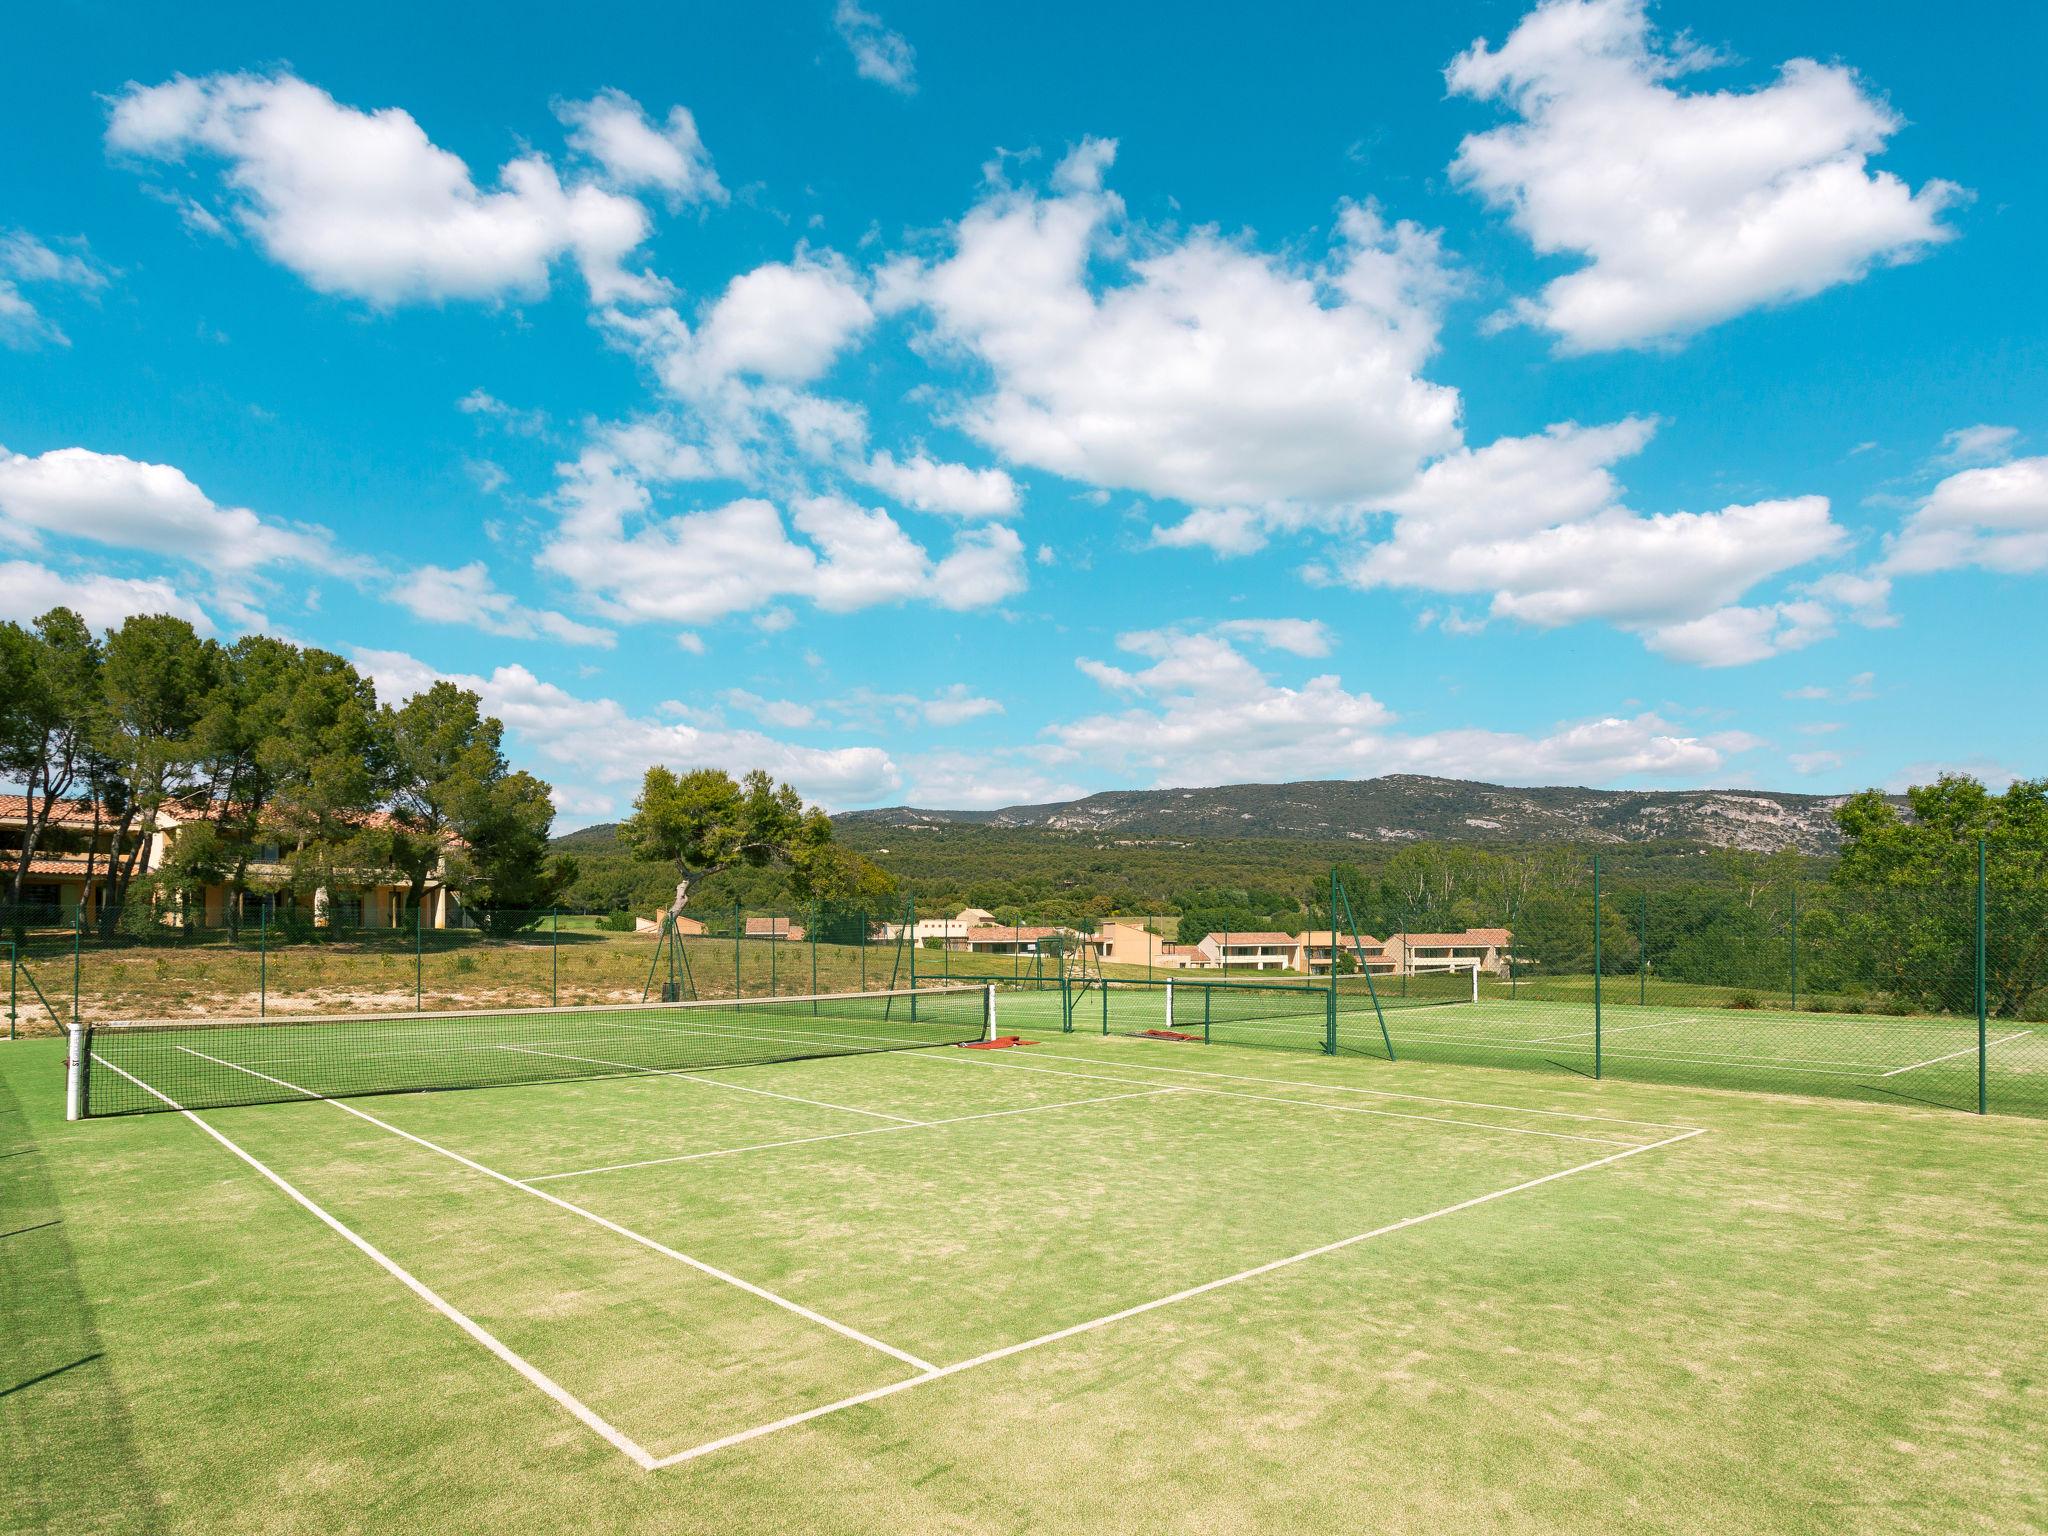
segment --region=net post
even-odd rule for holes
[[[1480,999],[1479,977],[1480,973],[1480,962],[1476,957],[1471,967],[1471,1002],[1476,1006]]]
[[[1602,1073],[1602,928],[1600,888],[1600,864],[1597,853],[1592,860],[1593,886],[1593,964],[1594,1038],[1594,1078],[1599,1079]]]
[[[88,1067],[91,1031],[86,1025],[74,1020],[69,1027],[70,1053],[67,1065],[66,1121],[75,1121],[86,1117],[89,1112],[89,1084]]]
[[[1170,1032],[1174,1026],[1174,991],[1175,983],[1169,979],[1164,984],[1164,997],[1165,1009],[1163,1027]]]
[[[1975,995],[1978,1037],[1977,1042],[1977,1112],[1981,1115],[1988,1113],[1987,1046],[1988,999],[1987,994],[1987,858],[1986,839],[1979,837],[1977,845],[1977,869],[1975,931]]]
[[[985,1018],[986,1022],[984,1040],[991,1042],[998,1038],[997,1031],[997,990],[994,983],[990,982],[984,988],[985,1004]]]

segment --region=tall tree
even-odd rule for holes
[[[58,607],[39,616],[32,632],[10,622],[0,626],[0,774],[24,785],[27,812],[23,843],[8,880],[7,904],[17,905],[32,859],[60,804],[100,767],[96,755],[101,718],[102,650],[81,618],[69,608]]]
[[[549,859],[548,840],[554,812],[549,787],[530,773],[502,772],[460,796],[455,827],[461,840],[449,858],[451,880],[461,883],[467,905],[480,917],[488,930],[503,932],[530,925],[577,875],[574,859]]]
[[[197,774],[198,750],[194,734],[216,675],[217,649],[201,639],[187,621],[168,615],[133,616],[107,638],[103,671],[107,752],[128,790],[116,832],[104,921],[110,924],[143,869],[145,852],[167,806],[192,800],[204,784]]]
[[[633,816],[621,825],[621,839],[641,855],[672,863],[679,878],[671,912],[682,912],[691,886],[727,869],[792,863],[806,846],[831,836],[829,818],[807,817],[800,795],[786,783],[778,786],[766,771],[754,770],[737,783],[723,770],[701,769],[679,774],[659,764],[647,770]]]
[[[452,837],[460,836],[474,843],[475,823],[486,820],[498,827],[504,805],[493,806],[495,789],[506,777],[509,769],[502,751],[502,723],[482,713],[479,695],[440,680],[399,707],[382,706],[377,720],[386,766],[389,803],[394,825],[386,834],[387,857],[410,881],[410,902],[416,907],[423,897],[426,881],[441,861]],[[553,813],[550,805],[542,837]]]

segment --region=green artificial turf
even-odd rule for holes
[[[1041,1043],[996,1053],[947,1048],[712,1071],[221,1109],[200,1117],[656,1460],[964,1362],[982,1362],[656,1470],[646,1470],[184,1115],[64,1123],[61,1042],[0,1045],[0,1466],[7,1528],[60,1531],[1259,1531],[2023,1532],[2048,1526],[2048,1124],[1905,1104],[1849,1103],[1062,1031],[1057,997],[1001,999],[999,1024]],[[1092,1327],[1095,1321],[1386,1227],[1394,1230]]]

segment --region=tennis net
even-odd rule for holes
[[[74,1032],[68,1110],[71,1119],[177,1109],[205,1109],[302,1099],[486,1087],[592,1077],[693,1071],[803,1059],[961,1044],[986,1038],[990,1022],[988,989],[983,985],[893,991],[685,1002],[374,1015],[297,1016],[103,1025]]]

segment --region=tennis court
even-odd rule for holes
[[[494,1391],[538,1394],[641,1469],[664,1470],[1015,1359],[1229,1290],[1232,1308],[1255,1314],[1269,1276],[1504,1200],[1543,1201],[1550,1186],[1674,1149],[1702,1132],[1688,1124],[1376,1090],[1326,1073],[1239,1071],[1227,1052],[1194,1061],[1119,1039],[1075,1042],[1054,1031],[1037,1047],[966,1049],[987,1032],[985,988],[916,995],[323,1021],[94,1032],[87,1113],[185,1109],[165,1130],[207,1137],[389,1278],[391,1306],[429,1307],[497,1363]],[[418,1091],[433,1074],[463,1091]],[[998,1000],[998,1029],[1019,998]]]

